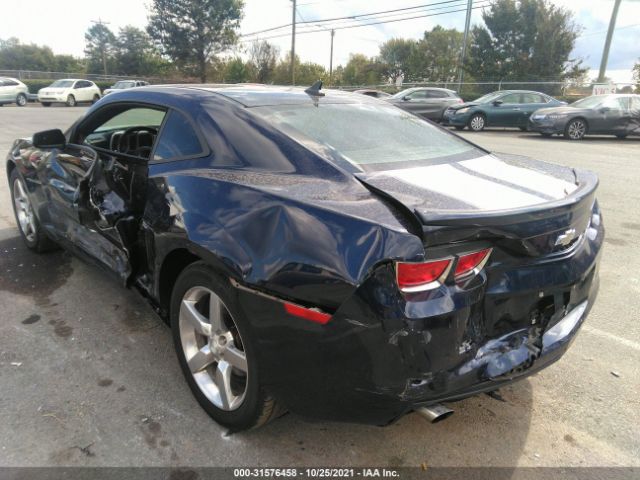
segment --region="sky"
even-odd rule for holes
[[[0,38],[16,37],[23,42],[50,46],[54,52],[82,56],[84,47],[84,34],[92,21],[101,20],[108,23],[114,31],[128,24],[144,28],[147,22],[147,0],[118,0],[98,1],[57,0],[53,3],[49,0],[29,0],[30,11],[47,13],[30,15],[28,22],[15,22],[21,15],[11,14],[11,10],[21,8],[17,2],[9,2],[0,18]],[[346,64],[351,53],[363,53],[368,56],[376,56],[379,44],[392,37],[420,38],[425,31],[438,24],[448,28],[464,29],[465,12],[449,13],[449,14],[366,27],[337,30],[334,39],[334,66]],[[574,12],[576,21],[583,29],[573,53],[573,58],[582,58],[596,77],[614,0],[552,0],[554,4],[564,7]],[[622,0],[610,53],[607,75],[617,82],[632,82],[631,69],[640,56],[640,0]],[[436,0],[298,0],[298,21],[322,19],[407,7],[436,2]],[[244,34],[290,23],[292,14],[292,0],[245,0],[245,13],[240,32]],[[330,34],[327,30],[315,33],[296,36],[296,52],[303,61],[312,61],[329,67],[330,47]],[[280,48],[283,56],[291,47],[291,36],[269,39]],[[482,24],[481,10],[474,10],[471,24]],[[99,8],[87,8],[90,2]],[[247,47],[249,43],[241,43],[239,48]],[[274,32],[262,34],[268,37]]]

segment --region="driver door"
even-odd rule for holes
[[[66,228],[67,237],[74,248],[120,278],[125,283],[136,268],[135,259],[131,253],[134,248],[146,199],[147,164],[166,113],[162,108],[123,104],[110,104],[94,112],[77,125],[70,138],[76,145],[69,145],[67,149],[74,148],[93,153],[91,165],[83,175],[78,175],[76,184],[67,186],[67,204],[62,207],[74,214],[72,221]]]

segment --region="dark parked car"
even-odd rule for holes
[[[455,91],[443,88],[427,87],[417,87],[407,89],[397,93],[386,100],[394,105],[412,113],[434,121],[439,122],[443,119],[443,115],[446,109],[452,105],[461,104],[463,101]]]
[[[360,90],[355,90],[354,93],[365,95],[372,97],[381,99],[385,99],[391,97],[391,94],[379,90],[371,89],[358,89]]]
[[[17,222],[26,245],[40,253],[59,244],[113,273],[120,282],[141,292],[171,326],[178,358],[188,384],[203,408],[218,422],[236,431],[260,425],[288,410],[319,418],[384,425],[414,410],[434,420],[452,412],[440,404],[491,391],[543,369],[563,356],[595,301],[604,230],[595,193],[598,179],[592,173],[517,157],[499,157],[392,105],[362,95],[313,89],[242,86],[219,88],[200,86],[139,87],[102,98],[65,133],[52,129],[14,142],[6,162]]]
[[[443,123],[453,126],[460,131],[468,126],[471,131],[482,131],[486,126],[513,127],[526,131],[529,117],[535,111],[544,107],[553,107],[567,104],[540,92],[515,90],[505,90],[491,93],[483,96],[472,102],[452,106],[445,111]]]
[[[550,136],[554,134],[560,134],[571,140],[580,140],[587,134],[607,134],[614,135],[619,138],[624,138],[630,135],[640,135],[640,95],[624,94],[612,94],[591,96],[562,107],[539,109],[531,117],[529,126],[531,130],[539,132],[544,136]]]

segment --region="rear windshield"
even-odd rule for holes
[[[394,106],[366,104],[322,104],[316,107],[312,105],[288,105],[251,108],[281,130],[294,137],[307,137],[317,143],[335,151],[351,163],[360,166],[375,165],[393,168],[400,162],[410,162],[425,161],[455,156],[477,156],[485,153],[456,136]]]

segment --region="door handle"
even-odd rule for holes
[[[519,108],[515,108],[512,110],[516,111],[520,111],[521,109]]]

